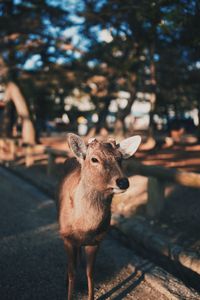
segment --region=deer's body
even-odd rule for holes
[[[105,195],[97,191],[90,184],[86,189],[81,179],[81,166],[79,162],[72,159],[65,165],[72,164],[74,165],[73,171],[67,175],[63,181],[60,192],[60,213],[59,217],[60,223],[60,233],[63,238],[70,239],[75,246],[94,245],[98,244],[103,237],[109,227],[111,214],[110,209],[112,197],[111,195]]]
[[[87,265],[87,274],[89,295],[87,299],[94,300],[93,276],[94,262],[99,243],[103,238],[109,228],[111,215],[111,203],[113,194],[125,191],[129,187],[128,179],[124,177],[121,170],[120,163],[123,157],[128,157],[136,151],[141,139],[137,137],[130,138],[124,141],[125,143],[118,145],[114,142],[100,142],[95,139],[87,146],[84,143],[77,135],[70,134],[68,138],[68,142],[71,149],[74,153],[76,157],[68,160],[65,166],[66,170],[65,176],[62,182],[59,194],[59,204],[58,209],[60,233],[63,239],[68,256],[68,300],[72,299],[74,287],[75,273],[77,257],[80,247],[84,246],[86,255]]]

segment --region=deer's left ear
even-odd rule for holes
[[[123,159],[127,159],[133,155],[137,150],[141,142],[141,137],[139,135],[135,135],[137,136],[130,137],[120,142],[119,147],[120,152],[122,153]]]
[[[84,159],[85,159],[87,148],[84,142],[78,135],[72,133],[68,133],[70,134],[67,134],[67,138],[68,144],[70,148],[75,155],[79,160]]]

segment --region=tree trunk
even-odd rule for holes
[[[126,129],[125,127],[125,123],[124,123],[126,116],[127,116],[131,113],[131,109],[136,97],[135,80],[136,82],[136,74],[131,74],[129,78],[127,79],[128,89],[129,93],[130,91],[130,98],[129,98],[127,106],[123,109],[119,109],[117,116],[116,124],[117,123],[121,123],[121,128],[123,131],[124,134]]]
[[[98,113],[98,122],[96,123],[95,130],[96,134],[99,134],[102,128],[106,128],[107,127],[106,122],[106,118],[108,114],[108,109],[111,101],[111,97],[105,97],[104,100],[104,104],[102,108],[99,107],[99,109],[97,113]]]
[[[153,119],[155,107],[156,101],[156,83],[157,85],[156,78],[156,69],[154,60],[155,46],[153,42],[150,47],[150,72],[151,90],[151,97],[150,101],[151,105],[150,116],[149,133],[150,138],[151,137],[154,136],[154,124]]]
[[[22,137],[23,143],[32,145],[36,143],[35,138],[35,131],[32,120],[31,120],[29,111],[25,100],[20,90],[17,85],[12,82],[9,82],[6,89],[5,94],[5,100],[8,101],[12,100],[16,108],[18,116],[21,117],[22,121]]]
[[[200,142],[200,101],[198,104],[198,121],[199,121],[197,135],[199,144]]]

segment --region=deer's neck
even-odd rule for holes
[[[101,210],[109,209],[111,204],[112,199],[112,195],[109,194],[105,192],[98,191],[91,185],[85,180],[81,179],[77,187],[76,194],[75,192],[75,197],[77,202],[81,201],[81,204],[85,203],[85,207],[91,207]]]

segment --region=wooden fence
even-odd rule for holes
[[[162,210],[164,206],[164,193],[167,182],[172,182],[183,186],[195,188],[200,188],[200,174],[190,172],[186,172],[176,169],[172,169],[160,166],[148,166],[141,163],[132,159],[124,162],[124,166],[129,176],[134,175],[140,175],[148,177],[148,185],[147,189],[148,191],[147,212],[147,216],[154,217],[159,214]],[[48,158],[47,169],[47,174],[50,175],[53,173],[56,158],[61,157],[66,158],[70,155],[65,151],[49,148],[51,147],[45,147],[41,145],[36,146],[30,146],[26,147],[24,151],[25,157],[25,165],[28,167],[33,164],[38,151],[47,154]],[[2,154],[3,149],[7,147],[10,153],[11,159],[15,159],[16,148],[17,140],[13,139],[0,139],[0,157]]]
[[[165,187],[167,182],[171,182],[187,187],[200,188],[200,174],[190,172],[186,172],[176,169],[172,169],[160,166],[148,166],[136,161],[133,159],[124,163],[125,171],[126,169],[129,176],[134,175],[140,175],[148,177],[148,188],[147,215],[151,217],[154,217],[159,214],[162,210],[164,206],[164,193]],[[68,153],[65,151],[58,150],[50,148],[46,150],[48,154],[48,158],[47,173],[49,176],[52,172],[54,167],[56,157],[60,156],[61,157],[68,157]]]
[[[172,182],[179,185],[187,187],[196,188],[200,188],[200,174],[191,172],[187,172],[176,169],[172,169],[160,166],[150,166],[142,164],[139,162],[133,160],[130,162],[125,162],[125,169],[127,169],[129,176],[134,175],[140,175],[148,177],[148,191],[147,214],[148,216],[153,217],[160,214],[164,206],[164,194],[166,183]]]

